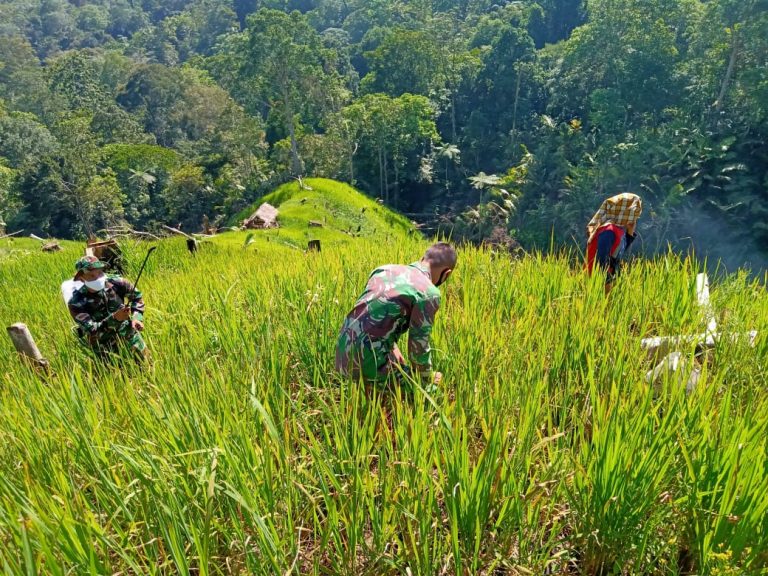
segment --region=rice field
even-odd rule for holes
[[[482,575],[603,574],[762,574],[768,569],[768,297],[763,286],[742,274],[711,279],[712,303],[722,332],[759,331],[755,347],[724,339],[710,354],[696,358],[693,346],[680,351],[701,367],[701,380],[690,396],[673,376],[653,387],[644,380],[652,365],[640,349],[641,337],[701,333],[706,322],[695,298],[696,263],[671,256],[632,264],[607,299],[599,278],[588,279],[568,256],[530,256],[517,261],[468,247],[460,251],[458,268],[446,285],[434,335],[436,368],[445,374],[438,395],[371,392],[333,376],[333,355],[338,326],[377,264],[416,261],[429,243],[406,234],[339,239],[324,244],[322,253],[306,253],[270,232],[224,234],[190,257],[181,238],[161,242],[141,280],[147,308],[145,337],[154,357],[150,365],[99,363],[77,344],[59,289],[83,247],[69,242],[59,254],[42,254],[31,240],[0,241],[0,320],[4,326],[23,320],[54,371],[49,377],[20,362],[6,336],[0,351],[0,565],[5,574],[335,574]],[[125,244],[132,277],[148,245]]]

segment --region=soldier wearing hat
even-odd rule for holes
[[[86,344],[99,353],[114,351],[121,345],[129,348],[140,358],[144,358],[149,354],[146,345],[140,333],[143,329],[143,319],[144,305],[141,293],[128,281],[122,277],[104,274],[105,264],[93,256],[85,256],[76,262],[74,280],[82,282],[83,286],[74,291],[68,305],[70,313],[78,326],[78,335]]]

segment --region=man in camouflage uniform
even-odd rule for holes
[[[412,371],[426,384],[439,384],[442,377],[441,373],[432,371],[430,336],[435,317],[440,304],[440,292],[437,287],[449,277],[457,261],[456,251],[450,244],[438,243],[428,249],[421,261],[406,265],[384,265],[373,271],[362,294],[344,321],[336,348],[335,367],[343,375],[357,379],[361,378],[368,382],[382,382],[392,375],[396,377]],[[411,368],[405,366],[405,360],[397,346],[397,340],[407,331],[409,335],[408,349]]]
[[[84,285],[75,291],[68,303],[69,311],[78,326],[78,336],[95,351],[99,353],[114,351],[121,345],[129,347],[139,359],[147,358],[148,350],[140,333],[143,329],[143,319],[144,305],[141,292],[134,290],[133,284],[118,276],[104,274],[105,264],[92,256],[87,256],[77,260],[75,280],[83,281]],[[129,299],[129,306],[125,305],[125,299]]]

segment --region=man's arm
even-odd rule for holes
[[[105,321],[100,322],[94,320],[92,316],[88,313],[84,307],[79,304],[76,300],[72,299],[68,305],[69,312],[79,327],[89,336],[96,337],[106,328]]]
[[[142,293],[138,290],[134,290],[133,285],[128,281],[122,278],[115,278],[110,280],[118,295],[124,299],[128,297],[131,313],[131,320],[142,322],[143,321],[144,305]]]
[[[419,373],[422,379],[430,379],[432,368],[430,339],[435,317],[440,305],[440,295],[414,302],[410,317],[409,336],[408,346],[409,350],[409,359],[415,372]]]

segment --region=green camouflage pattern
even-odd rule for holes
[[[134,289],[130,282],[118,276],[108,275],[105,290],[94,292],[83,286],[74,292],[68,304],[70,314],[77,324],[79,337],[92,348],[113,349],[122,344],[142,353],[146,347],[143,338],[132,326],[129,320],[120,321],[110,316],[125,305],[125,300],[129,299],[132,320],[143,321],[144,305],[141,292]]]
[[[98,269],[103,269],[107,265],[94,256],[84,256],[76,261],[75,266],[76,271],[79,272],[83,270]]]
[[[335,362],[336,369],[345,376],[379,382],[400,371],[392,354],[395,344],[404,333],[408,332],[408,356],[413,371],[425,378],[431,377],[432,366],[430,337],[435,317],[440,305],[440,292],[431,281],[429,268],[425,263],[418,262],[408,265],[386,265],[378,268],[370,275],[365,290],[345,319],[337,343]]]

